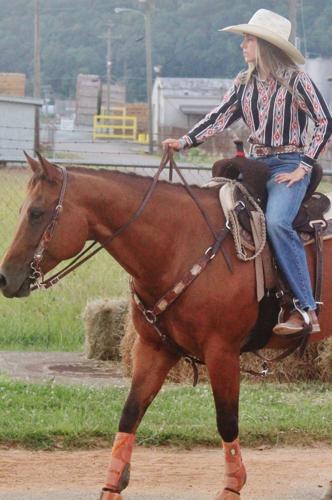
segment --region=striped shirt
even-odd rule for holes
[[[242,72],[236,77],[231,88],[224,96],[221,103],[192,128],[183,138],[187,147],[197,146],[216,134],[221,132],[241,117],[250,129],[249,143],[264,146],[275,147],[289,145],[293,145],[303,151],[302,162],[311,167],[326,144],[332,132],[332,119],[328,108],[321,94],[311,79],[305,72],[285,69],[280,76],[286,82],[292,91],[271,77],[264,81],[258,79],[255,73],[247,84],[243,83]],[[313,135],[308,143],[308,117],[312,120],[314,124]]]

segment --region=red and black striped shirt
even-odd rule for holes
[[[271,77],[264,81],[258,79],[255,72],[248,83],[243,83],[243,73],[239,74],[235,79],[232,86],[224,96],[221,103],[192,128],[183,138],[188,147],[197,146],[214,135],[221,132],[241,117],[250,129],[249,143],[272,147],[288,145],[294,145],[304,152],[302,162],[311,167],[326,144],[332,132],[332,118],[325,100],[311,79],[305,72],[286,69],[280,74],[283,84]],[[308,134],[308,117],[313,121],[314,127],[311,139],[307,144]]]

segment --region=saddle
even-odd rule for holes
[[[253,160],[242,157],[236,157],[232,159],[220,160],[215,163],[212,168],[212,174],[214,178],[224,178],[237,181],[244,186],[255,202],[265,211],[267,199],[267,193],[266,184],[270,176],[269,167],[261,161]],[[297,215],[293,223],[294,229],[301,233],[315,233],[314,223],[320,221],[323,229],[326,229],[327,225],[324,215],[330,207],[330,200],[326,195],[315,191],[321,181],[323,174],[322,167],[316,162],[313,167],[310,182],[304,199]],[[244,229],[250,233],[252,232],[252,227],[250,222],[251,214],[255,209],[250,201],[243,195],[239,189],[235,188],[234,195],[235,202],[242,202],[245,208],[238,213],[239,220]]]

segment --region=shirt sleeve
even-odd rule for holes
[[[300,71],[295,86],[297,93],[298,106],[311,118],[314,123],[314,131],[310,142],[306,148],[302,158],[302,162],[311,167],[327,143],[332,133],[332,120],[330,112],[326,103],[320,92],[317,88],[314,83],[306,73]]]
[[[216,134],[221,132],[237,120],[242,117],[242,111],[241,104],[239,101],[238,91],[240,86],[240,79],[238,74],[231,87],[225,94],[220,104],[209,113],[190,130],[183,138],[185,140],[187,147],[197,146]]]

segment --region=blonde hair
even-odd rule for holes
[[[287,82],[283,79],[281,75],[286,69],[294,72],[298,72],[299,68],[289,56],[279,48],[264,40],[257,37],[256,63],[248,63],[248,67],[247,71],[243,72],[242,77],[243,83],[248,83],[252,77],[255,70],[259,70],[263,75],[267,76],[269,75],[292,92],[292,90]]]

